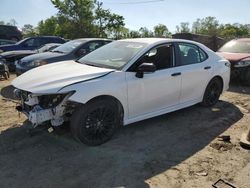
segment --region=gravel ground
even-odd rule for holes
[[[223,94],[218,104],[212,108],[205,108],[198,105],[175,112],[126,126],[119,131],[111,141],[98,147],[89,147],[75,141],[66,127],[58,129],[51,133],[45,129],[38,131],[32,136],[28,135],[29,124],[23,115],[19,116],[15,109],[16,103],[4,100],[2,96],[10,97],[12,88],[9,81],[0,80],[1,91],[0,102],[0,188],[28,187],[44,188],[87,187],[135,187],[198,188],[209,188],[220,178],[233,184],[238,188],[250,188],[250,151],[242,148],[239,144],[240,136],[250,128],[250,88],[235,84],[231,86],[229,91]],[[230,142],[220,141],[217,137],[221,135],[230,135]],[[13,74],[10,80],[14,78]]]

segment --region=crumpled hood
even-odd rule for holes
[[[43,53],[39,53],[35,54],[22,58],[22,62],[30,62],[36,60],[48,60],[52,58],[56,58],[61,56],[65,56],[66,54],[55,53],[51,52],[45,52]]]
[[[244,59],[250,59],[250,53],[235,53],[221,52],[217,52],[217,54],[223,57],[232,63],[233,62],[237,62]]]
[[[62,61],[64,62],[55,63],[38,67],[27,72],[21,75],[12,81],[12,85],[17,88],[23,90],[38,94],[57,93],[61,88],[74,83],[79,82],[85,81],[99,77],[104,76],[109,73],[114,71],[110,69],[108,69],[95,67],[83,64],[78,63],[74,61]]]

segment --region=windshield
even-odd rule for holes
[[[122,67],[130,61],[134,56],[137,53],[147,45],[148,44],[136,42],[120,41],[115,41],[100,48],[94,51],[78,60],[78,62],[83,63],[89,65],[107,68],[118,69],[122,68]]]
[[[53,50],[54,49],[60,45],[55,45],[57,44],[54,45],[50,44],[52,45],[47,44],[43,46],[37,50],[38,52],[39,53],[40,53]]]
[[[72,40],[74,41],[70,41],[65,43],[51,51],[54,52],[65,53],[69,53],[73,51],[74,49],[83,44],[84,40]]]
[[[233,40],[227,43],[218,50],[219,52],[223,52],[238,53],[250,53],[250,41],[239,41]]]
[[[28,39],[30,38],[26,38],[24,39],[23,39],[16,43],[16,44],[20,44],[27,40]]]

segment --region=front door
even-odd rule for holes
[[[178,72],[179,67],[173,67],[175,59],[174,56],[174,47],[170,44],[164,44],[156,47],[152,49],[138,60],[126,74],[126,78],[128,90],[128,99],[129,117],[130,119],[156,112],[168,107],[176,105],[179,103],[181,83],[181,76]],[[143,63],[154,63],[157,69],[156,71],[152,73],[144,74],[143,78],[137,78],[135,75],[138,66]]]

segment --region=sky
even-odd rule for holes
[[[171,32],[175,32],[176,25],[178,25],[182,22],[186,22],[193,23],[198,18],[203,18],[209,16],[216,17],[220,23],[233,23],[250,24],[250,13],[249,9],[250,5],[250,0],[98,0],[102,1],[105,9],[110,9],[111,12],[121,15],[125,18],[126,27],[132,30],[137,30],[141,27],[146,27],[152,30],[155,25],[160,23],[166,25]],[[8,22],[12,19],[15,19],[19,28],[20,28],[25,24],[30,24],[36,26],[40,20],[43,20],[57,13],[57,9],[53,7],[52,3],[48,0],[0,0],[0,21]]]

